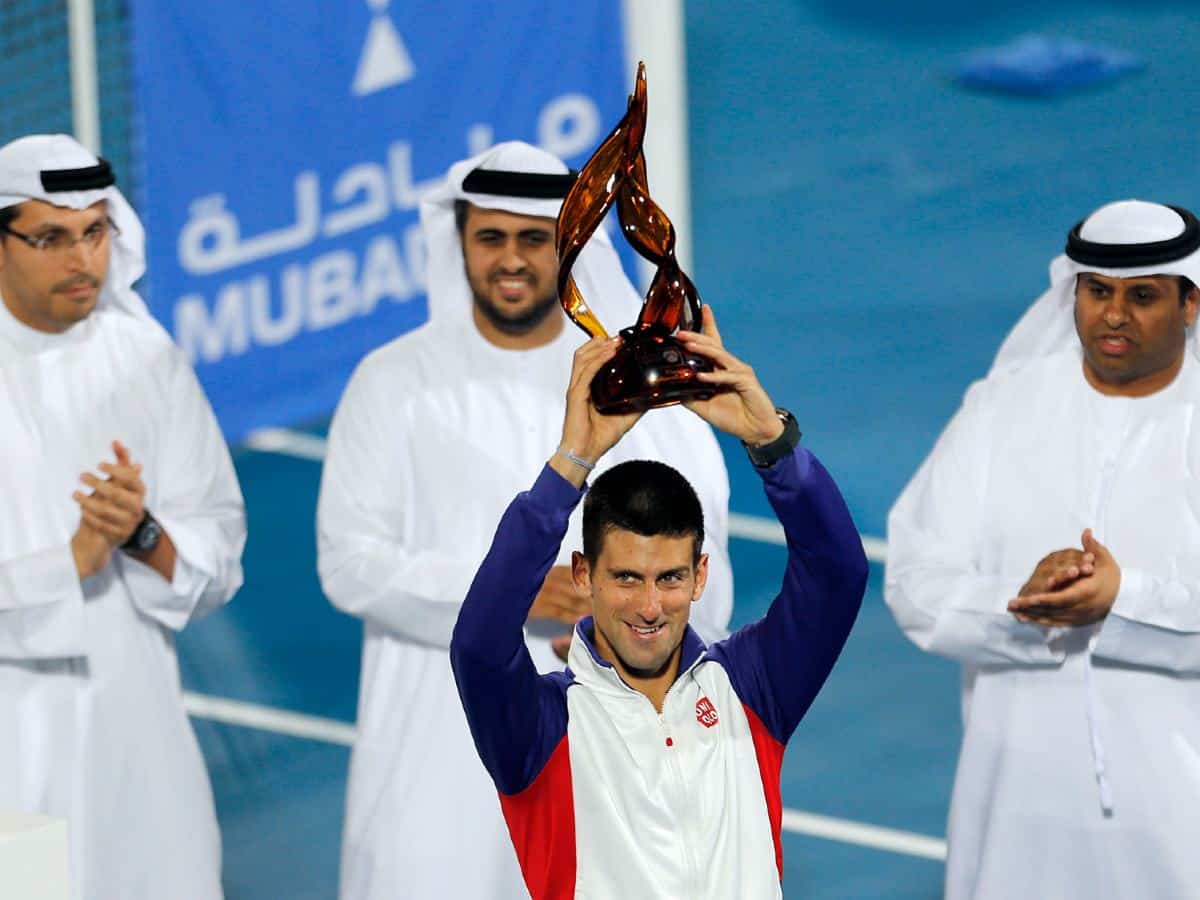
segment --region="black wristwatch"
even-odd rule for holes
[[[126,542],[120,546],[123,551],[134,553],[143,554],[153,551],[160,541],[163,531],[161,524],[146,510],[140,523]]]
[[[752,446],[743,442],[743,446],[753,464],[758,467],[765,468],[790,455],[800,441],[802,434],[795,418],[790,411],[777,407],[775,411],[784,427],[782,434],[774,440],[764,445]]]

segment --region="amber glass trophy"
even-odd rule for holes
[[[568,317],[591,337],[609,336],[588,306],[570,272],[577,257],[615,202],[622,231],[632,248],[658,267],[636,324],[621,330],[623,343],[612,360],[597,375],[591,383],[591,396],[599,412],[613,414],[644,410],[712,396],[716,388],[697,379],[698,373],[714,369],[711,361],[688,352],[673,334],[680,328],[699,330],[701,306],[697,291],[674,257],[675,231],[668,218],[649,196],[643,147],[647,113],[644,64],[639,64],[635,89],[625,115],[584,166],[563,203],[557,221],[558,293]]]

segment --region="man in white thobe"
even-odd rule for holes
[[[114,186],[110,167],[66,135],[24,137],[0,149],[0,457],[0,736],[0,809],[37,812],[67,819],[72,895],[79,900],[213,900],[221,897],[219,836],[208,777],[182,703],[172,635],[193,619],[225,603],[240,585],[245,526],[242,500],[224,441],[192,370],[131,287],[144,270],[144,237],[139,220]]]
[[[404,897],[527,898],[494,788],[475,751],[449,665],[448,644],[462,601],[511,496],[528,485],[544,463],[544,448],[559,437],[573,352],[587,337],[567,321],[555,293],[554,219],[572,178],[563,162],[529,145],[512,142],[451,167],[445,183],[422,202],[421,217],[428,253],[430,323],[370,354],[356,370],[332,422],[318,510],[319,567],[323,587],[334,605],[366,622],[358,726],[350,773],[341,872],[343,900]],[[706,640],[722,636],[731,614],[732,580],[727,551],[728,477],[712,430],[681,407],[651,412],[603,466],[634,458],[659,458],[676,467],[695,485],[703,503],[710,565],[709,586],[692,616]],[[599,233],[584,250],[572,272],[597,316],[612,331],[634,323],[641,303],[606,236]],[[569,553],[564,553],[548,578],[528,620],[528,645],[543,672],[562,667],[553,643],[565,652],[572,624],[589,610],[570,582]]]
[[[920,647],[962,662],[964,736],[949,816],[948,898],[1045,898],[1049,900],[1185,900],[1200,891],[1200,461],[1200,361],[1194,326],[1200,280],[1200,223],[1185,210],[1136,200],[1104,205],[1072,230],[1065,253],[1051,265],[1051,287],[1009,335],[989,376],[976,385],[890,513],[885,597],[901,627]]]

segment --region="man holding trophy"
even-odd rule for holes
[[[809,452],[799,447],[800,433],[793,415],[775,407],[749,367],[724,348],[710,308],[701,312],[696,292],[673,258],[673,227],[647,194],[641,140],[645,125],[645,86],[641,71],[628,113],[585,167],[564,203],[557,226],[560,296],[569,316],[594,337],[575,353],[560,442],[531,488],[511,501],[462,607],[450,647],[451,663],[477,751],[496,787],[526,886],[533,898],[761,898],[782,896],[780,767],[786,743],[831,671],[858,613],[866,583],[867,560],[851,517],[831,477]],[[708,647],[688,622],[709,578],[702,508],[686,478],[663,463],[626,461],[597,476],[583,506],[582,550],[571,554],[571,581],[590,601],[593,614],[575,626],[567,671],[540,676],[523,640],[522,625],[555,558],[591,472],[650,408],[677,403],[743,442],[787,535],[788,561],[782,589],[763,619]],[[630,243],[660,267],[637,323],[612,340],[572,276],[572,262],[614,203]]]
[[[572,355],[582,338],[567,322],[556,293],[555,218],[575,176],[555,157],[527,144],[510,141],[452,167],[444,183],[422,201],[421,221],[428,252],[430,323],[367,356],[351,380],[333,421],[318,510],[319,570],[329,600],[365,622],[358,730],[349,779],[341,871],[342,900],[438,896],[504,900],[527,897],[492,784],[474,752],[447,658],[451,633],[471,579],[511,496],[534,479],[561,428],[564,396]],[[726,544],[728,480],[716,438],[705,423],[680,408],[658,414],[605,460],[606,465],[633,458],[664,459],[695,483],[708,525],[709,587],[692,620],[707,641],[723,637],[731,613],[732,581]],[[525,642],[539,671],[560,670],[573,625],[591,606],[572,582],[568,552],[547,573],[525,620]],[[580,254],[571,271],[605,318],[628,321],[638,312],[639,298],[602,233]],[[578,534],[578,514],[569,529]]]

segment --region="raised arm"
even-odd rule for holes
[[[512,795],[525,789],[539,773],[566,729],[566,710],[561,688],[552,679],[539,676],[524,640],[523,625],[535,597],[558,552],[570,514],[583,492],[546,466],[530,491],[518,495],[503,514],[491,547],[463,600],[450,645],[450,659],[460,696],[479,755],[501,793]]]
[[[577,350],[568,391],[562,443],[529,492],[519,494],[504,513],[491,547],[463,602],[450,646],[451,662],[462,701],[479,755],[502,794],[512,795],[529,787],[566,731],[566,712],[563,676],[539,677],[524,641],[523,626],[538,591],[556,557],[573,509],[579,502],[587,473],[637,420],[639,415],[600,416],[589,399],[590,380],[616,350],[616,342],[594,339]]]
[[[777,742],[786,743],[828,677],[857,617],[866,585],[868,566],[860,537],[838,489],[826,470],[808,451],[797,447],[790,455],[759,472],[769,500],[786,534],[788,558],[782,587],[765,616],[710,649],[711,657],[723,664],[740,697],[750,706]]]
[[[807,451],[796,447],[800,435],[793,420],[786,425],[750,367],[724,348],[710,307],[703,308],[703,333],[679,332],[689,349],[711,358],[718,368],[703,377],[725,389],[709,400],[689,403],[688,407],[715,426],[739,438],[758,462],[769,500],[785,530],[789,555],[783,586],[765,617],[710,648],[710,656],[724,666],[738,693],[780,743],[785,743],[829,674],[856,618],[866,584],[867,564],[862,544],[842,497],[826,471]]]

